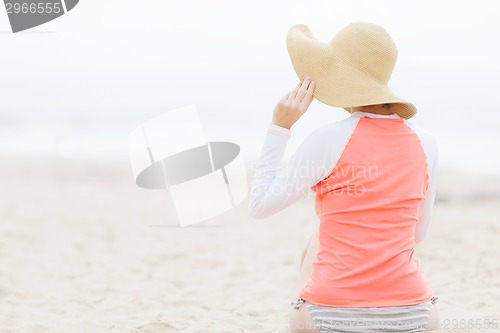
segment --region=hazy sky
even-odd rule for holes
[[[70,121],[93,124],[96,119],[126,134],[139,121],[185,105],[196,104],[210,140],[240,140],[250,151],[258,149],[276,101],[296,84],[297,80],[286,51],[285,36],[290,26],[299,23],[307,24],[319,40],[328,42],[339,29],[353,21],[366,20],[383,25],[398,45],[399,57],[390,85],[395,93],[415,103],[420,111],[413,121],[427,128],[446,140],[448,135],[464,132],[466,137],[491,136],[500,128],[500,108],[496,104],[500,79],[500,49],[497,42],[500,29],[500,14],[494,1],[335,1],[251,1],[81,0],[78,6],[63,17],[24,33],[10,34],[7,15],[0,13],[1,73],[0,130],[8,130],[49,132],[49,128],[71,135],[71,130],[53,126]],[[308,113],[293,127],[294,137],[286,153],[291,153],[302,138],[319,125],[345,117],[347,112],[314,101]]]

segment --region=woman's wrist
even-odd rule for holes
[[[291,130],[291,125],[289,125],[282,123],[278,121],[273,120],[272,123],[274,125],[279,126],[288,130]]]
[[[268,128],[268,132],[269,132],[281,135],[285,137],[290,138],[292,133],[293,132],[289,129],[280,125],[273,123],[271,123]]]

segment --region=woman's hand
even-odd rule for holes
[[[315,83],[309,77],[305,77],[303,81],[298,84],[293,90],[289,92],[282,98],[278,102],[274,110],[272,123],[279,126],[289,129],[307,110],[313,99],[313,94]]]

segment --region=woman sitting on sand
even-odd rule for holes
[[[423,240],[430,224],[436,189],[437,165],[437,149],[433,137],[406,121],[417,112],[414,105],[394,95],[387,85],[397,58],[397,49],[392,39],[383,28],[373,23],[357,22],[349,25],[336,34],[328,44],[316,40],[306,25],[294,25],[287,34],[287,45],[293,66],[301,82],[277,103],[255,171],[248,207],[251,217],[264,219],[292,204],[310,189],[316,193],[316,212],[319,218],[319,229],[312,237],[301,267],[301,288],[291,308],[290,323],[292,332],[418,332],[439,328],[436,300],[414,256],[415,244]],[[326,104],[346,109],[351,115],[344,120],[323,125],[304,140],[283,170],[279,171],[278,166],[292,131],[291,127],[306,111],[314,97]]]

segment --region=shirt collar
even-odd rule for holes
[[[397,119],[401,119],[401,117],[400,116],[396,114],[384,115],[367,112],[357,111],[356,111],[352,113],[352,116],[356,117],[360,117],[365,116],[372,118],[384,118]]]

